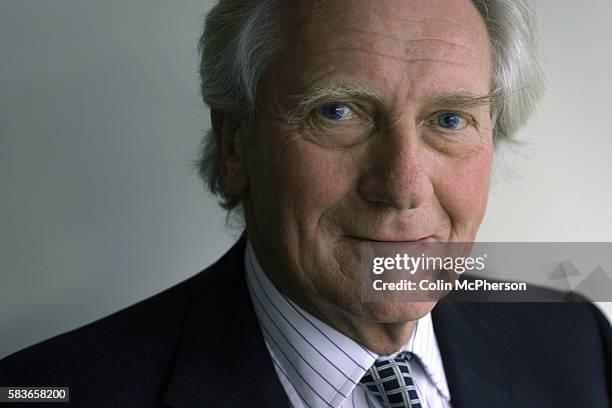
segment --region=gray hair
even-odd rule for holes
[[[284,0],[220,0],[206,16],[203,34],[199,39],[201,90],[202,98],[209,107],[232,115],[245,121],[253,120],[255,116],[258,85],[261,75],[281,48],[279,29]],[[491,113],[494,122],[493,139],[496,146],[503,142],[511,142],[518,129],[523,126],[534,109],[544,90],[544,77],[537,59],[536,34],[536,24],[533,10],[526,0],[472,0],[486,23],[493,49],[492,89],[496,96]],[[197,164],[199,173],[210,191],[219,196],[222,206],[229,210],[238,208],[242,197],[233,197],[227,193],[221,173],[216,141],[211,129],[203,138],[201,154]]]

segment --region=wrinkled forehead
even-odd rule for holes
[[[294,0],[287,7],[288,34],[292,40],[333,40],[335,35],[345,32],[377,32],[397,40],[415,37],[429,37],[443,39],[468,46],[486,36],[486,26],[478,11],[471,0],[318,0]]]
[[[478,73],[490,70],[482,65],[490,65],[490,44],[486,24],[471,0],[298,0],[291,3],[286,12],[284,31],[287,42],[287,50],[292,59],[298,59],[315,71],[319,68],[323,71],[333,69],[333,64],[347,66],[354,63],[370,65],[373,70],[411,70],[414,74],[419,67],[430,69],[438,62],[436,68]],[[375,64],[385,64],[376,68]]]

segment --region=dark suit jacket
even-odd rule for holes
[[[203,272],[182,283],[144,301],[74,331],[58,336],[0,360],[0,386],[70,386],[70,404],[56,404],[62,407],[281,407],[289,405],[263,341],[245,283],[243,263],[244,238],[222,258]],[[611,328],[603,315],[590,303],[465,303],[443,302],[436,306],[432,314],[454,407],[589,407],[606,408],[610,406]],[[39,406],[48,407],[56,405],[47,403]],[[29,402],[26,407],[38,406]]]

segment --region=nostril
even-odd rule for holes
[[[359,193],[363,199],[379,208],[383,208],[401,210],[416,208],[422,205],[430,199],[434,192],[433,186],[427,174],[421,170],[408,173],[397,175],[390,174],[383,171],[379,172],[374,171],[364,176],[359,185]]]

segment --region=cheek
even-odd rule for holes
[[[262,189],[265,193],[259,195],[258,203],[254,203],[255,217],[261,229],[274,238],[277,254],[283,254],[286,270],[295,271],[295,278],[301,283],[297,286],[304,288],[313,287],[312,282],[317,282],[320,287],[325,281],[335,289],[337,280],[342,278],[342,273],[337,273],[340,266],[334,250],[339,228],[334,222],[334,211],[352,191],[352,160],[340,151],[327,150],[298,138],[275,148],[270,146],[265,169],[267,181],[265,185],[260,182],[251,186],[251,190]],[[323,270],[328,276],[320,276]],[[264,217],[266,225],[260,222]]]
[[[351,190],[351,159],[340,151],[328,150],[306,141],[299,137],[285,138],[285,142],[277,146],[269,145],[270,149],[263,162],[268,163],[263,178],[267,185],[258,185],[267,193],[262,198],[264,205],[274,205],[278,215],[284,220],[285,228],[299,228],[299,235],[311,235],[319,225],[321,217],[343,199]]]
[[[488,198],[492,155],[492,150],[489,146],[472,156],[446,161],[436,166],[434,186],[436,196],[442,207],[452,219],[454,225],[465,225],[469,227],[476,227],[480,224],[486,208]]]
[[[289,149],[284,158],[286,165],[278,170],[285,172],[279,176],[284,178],[279,186],[287,185],[292,191],[296,206],[307,212],[322,212],[338,203],[350,190],[351,183],[350,166],[342,156],[336,152],[325,150],[315,145],[304,143],[300,146],[296,145],[293,149]]]

